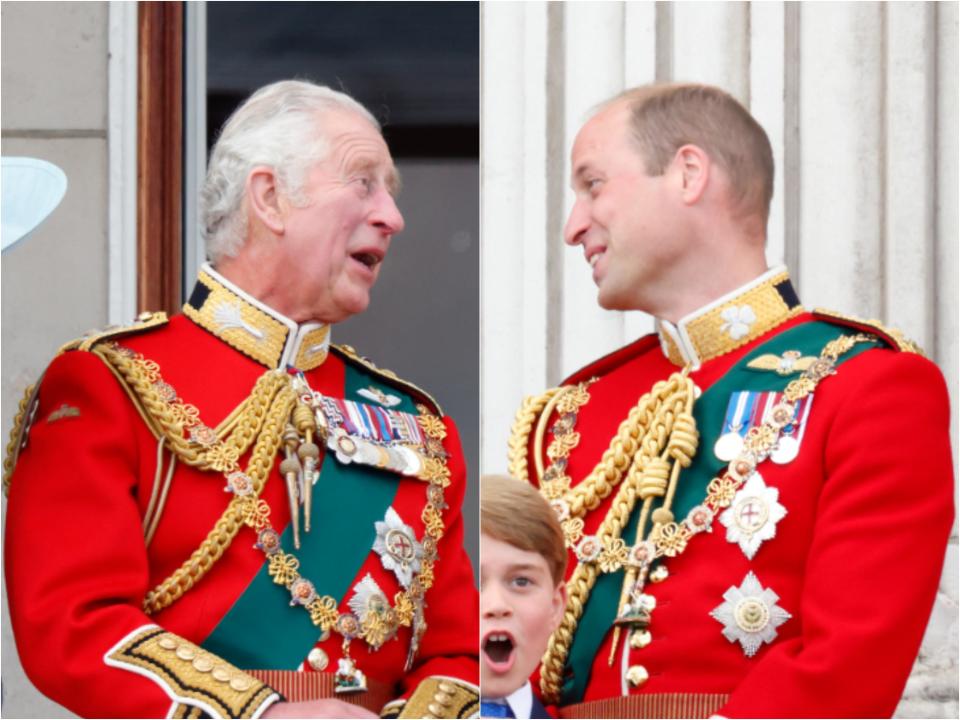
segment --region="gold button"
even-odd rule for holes
[[[626,678],[632,687],[637,688],[641,687],[649,678],[649,674],[645,667],[638,665],[634,665],[629,668],[626,674]]]
[[[167,636],[161,636],[158,640],[158,645],[163,648],[167,650],[174,650],[178,647],[178,643],[173,637]]]
[[[244,692],[250,689],[252,685],[251,680],[243,676],[237,676],[230,679],[229,683],[230,687],[239,692]]]
[[[189,661],[193,659],[196,655],[196,654],[193,648],[186,645],[182,645],[176,649],[176,656],[182,660]]]
[[[197,671],[205,673],[212,670],[214,663],[209,657],[203,655],[196,657],[193,661],[193,666]]]
[[[329,665],[329,658],[327,654],[322,648],[315,647],[309,652],[307,660],[310,666],[317,671],[322,671]]]
[[[446,681],[440,681],[438,684],[438,689],[444,693],[451,695],[455,694],[456,690],[456,686]]]
[[[439,705],[444,706],[449,706],[451,703],[451,695],[441,692],[437,692],[434,697],[434,699]]]
[[[220,682],[228,682],[230,679],[230,674],[226,667],[221,665],[213,669],[212,674],[213,678]]]
[[[430,714],[428,717],[432,717],[437,718],[442,715],[444,711],[442,707],[434,703],[429,704],[427,709]]]
[[[641,649],[649,645],[652,640],[652,634],[647,630],[636,630],[631,633],[630,640],[630,646],[634,649]]]

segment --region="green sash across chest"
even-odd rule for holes
[[[704,501],[707,484],[727,465],[714,455],[713,446],[721,431],[728,401],[732,392],[744,390],[761,392],[782,391],[797,374],[785,376],[769,371],[759,371],[746,367],[751,360],[763,354],[779,355],[788,350],[797,350],[806,356],[817,356],[827,343],[845,333],[845,329],[823,322],[809,322],[791,328],[751,351],[700,396],[694,406],[694,415],[700,435],[699,448],[693,463],[681,474],[672,510],[676,518],[684,518],[693,507]],[[623,570],[599,576],[586,603],[569,652],[561,696],[561,706],[582,701],[594,659],[616,615],[623,581]],[[639,502],[621,536],[630,544],[635,536],[640,506]],[[837,366],[877,344],[861,343],[838,359]]]
[[[301,532],[301,549],[294,551],[290,526],[282,534],[282,547],[300,560],[299,573],[314,583],[319,594],[341,599],[350,591],[350,584],[371,551],[376,535],[374,522],[382,520],[398,489],[399,475],[358,464],[341,465],[330,451],[324,457],[319,478],[313,489],[313,518],[311,532]],[[302,607],[291,607],[289,591],[272,581],[265,564],[201,646],[241,668],[294,670],[301,664],[318,639],[320,633]],[[410,397],[350,364],[345,365],[344,398],[356,398],[359,389],[371,386],[401,398],[402,402],[393,409],[416,414],[415,404]],[[233,542],[254,544],[256,538],[244,528]],[[267,482],[281,482],[277,472]]]

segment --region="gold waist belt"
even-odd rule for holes
[[[610,698],[580,703],[560,708],[559,718],[707,718],[716,713],[729,699],[729,695],[725,693],[657,693]]]
[[[245,670],[245,672],[265,683],[281,694],[287,701],[296,702],[328,698],[334,698],[358,705],[379,714],[384,705],[397,697],[391,686],[368,677],[366,692],[335,694],[334,674],[326,672],[306,672],[279,670]]]

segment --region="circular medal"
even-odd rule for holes
[[[714,450],[716,457],[722,461],[727,462],[731,461],[738,456],[743,446],[743,439],[739,433],[733,432],[729,432],[720,436],[714,445]]]
[[[799,450],[799,443],[797,439],[791,436],[780,436],[776,447],[772,452],[770,457],[773,462],[777,464],[785,464],[790,462],[797,457]]]
[[[419,454],[410,448],[404,447],[399,447],[398,450],[403,457],[406,463],[405,469],[402,471],[404,475],[413,476],[418,474],[422,467],[422,463]]]

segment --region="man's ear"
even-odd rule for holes
[[[554,630],[560,625],[566,606],[566,583],[561,580],[555,589],[552,597],[551,608],[551,623]]]
[[[673,161],[674,169],[680,179],[681,200],[687,205],[695,205],[705,193],[710,179],[712,167],[710,158],[703,149],[695,145],[688,144],[680,147],[677,151]]]
[[[246,190],[247,198],[250,210],[261,222],[265,226],[277,235],[282,234],[284,230],[284,217],[275,169],[268,166],[255,166],[247,177]]]

